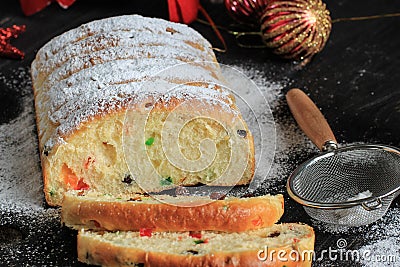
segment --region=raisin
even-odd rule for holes
[[[237,130],[237,134],[241,137],[245,138],[247,135],[247,131],[245,130]]]
[[[43,152],[44,155],[47,156],[49,155],[50,150],[51,150],[49,146],[44,145]]]
[[[276,231],[271,233],[266,237],[271,238],[278,237],[280,234],[280,232]]]
[[[199,252],[195,250],[186,250],[186,253],[193,254],[191,255],[195,255],[199,254]]]
[[[137,196],[138,197],[132,197],[127,200],[128,201],[142,201],[141,197]]]
[[[128,175],[125,175],[124,179],[121,181],[128,184],[130,184],[134,181],[133,180],[130,174],[126,174]]]

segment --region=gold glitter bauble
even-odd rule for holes
[[[267,47],[272,48],[274,53],[279,55],[285,58],[299,60],[308,59],[312,56],[321,51],[327,42],[331,29],[331,19],[329,13],[324,3],[320,0],[304,0],[282,1],[277,0],[270,2],[267,6],[261,19],[261,30],[264,41]]]

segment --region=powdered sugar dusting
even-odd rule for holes
[[[20,101],[23,108],[18,117],[7,123],[0,125],[0,238],[0,261],[2,266],[22,266],[28,264],[32,266],[57,265],[64,265],[71,252],[68,248],[73,247],[74,239],[72,234],[59,226],[60,216],[58,209],[46,209],[44,203],[43,185],[38,152],[37,137],[35,126],[35,120],[32,89],[28,69],[20,68],[6,76],[0,72],[0,84],[21,97]],[[53,262],[48,257],[58,259]]]
[[[139,15],[124,15],[126,16],[113,17],[95,21],[84,24],[76,28],[66,32],[61,35],[56,37],[50,42],[43,46],[38,52],[37,59],[48,59],[61,50],[70,44],[74,43],[93,35],[100,33],[108,33],[116,31],[116,30],[129,32],[133,29],[147,31],[159,35],[164,34],[189,36],[191,41],[205,47],[211,47],[209,43],[197,32],[185,25],[166,21],[162,19],[143,17]],[[171,26],[173,30],[166,30]]]
[[[281,81],[271,81],[267,75],[261,71],[263,68],[251,62],[245,62],[232,66],[239,70],[252,79],[264,94],[269,103],[274,116],[276,132],[276,146],[273,164],[269,172],[268,177],[263,183],[258,186],[255,192],[262,194],[266,192],[281,193],[286,193],[286,180],[293,170],[301,163],[319,152],[309,139],[302,133],[288,111],[283,91],[291,82],[285,79]],[[398,266],[400,261],[400,209],[397,207],[391,207],[383,218],[370,225],[358,227],[350,227],[327,224],[313,219],[309,222],[316,229],[316,237],[319,245],[316,249],[319,257],[321,255],[321,251],[329,248],[324,239],[328,237],[335,242],[340,238],[345,238],[350,246],[345,249],[354,250],[361,254],[366,250],[371,253],[368,259],[361,259],[357,263],[351,260],[345,261],[333,261],[328,259],[326,254],[324,260],[316,260],[312,266],[357,266],[360,264],[367,267],[384,266]],[[362,144],[357,142],[345,144],[348,146]],[[286,212],[290,212],[293,207],[285,206]],[[251,128],[252,122],[245,118]],[[265,134],[273,135],[272,131]],[[351,242],[353,238],[358,241]],[[331,248],[336,249],[336,244]]]
[[[5,265],[16,266],[29,264],[33,266],[53,265],[58,266],[70,266],[76,264],[75,245],[76,241],[75,234],[67,229],[60,227],[59,209],[48,209],[44,208],[44,202],[37,144],[33,103],[33,96],[31,92],[29,74],[28,69],[19,69],[14,71],[12,76],[6,76],[0,74],[0,81],[17,92],[21,92],[23,110],[17,118],[5,124],[0,125],[0,145],[1,151],[0,164],[0,238],[7,233],[4,229],[8,227],[14,227],[21,231],[22,240],[17,241],[8,243],[0,242],[0,262]],[[285,182],[289,174],[301,163],[318,151],[313,145],[301,132],[288,112],[283,93],[283,89],[291,82],[286,79],[274,81],[262,71],[263,66],[250,61],[232,66],[252,79],[260,89],[269,103],[275,119],[276,137],[276,148],[273,157],[273,163],[266,180],[256,186],[255,192],[261,194],[266,192],[275,193],[285,192]],[[368,261],[360,262],[365,266],[397,266],[400,261],[398,257],[400,253],[400,220],[400,208],[392,207],[382,219],[371,225],[355,228],[336,228],[314,221],[310,221],[316,230],[317,239],[325,235],[330,237],[355,235],[363,240],[357,248],[361,251],[369,250],[377,254],[397,255],[396,262],[386,264]],[[103,74],[80,81],[79,73],[70,77],[75,85],[83,90],[85,83],[90,83],[90,88],[105,87],[109,88],[126,87],[127,85],[112,84],[104,78]],[[57,45],[51,46],[50,54],[40,54],[49,58],[66,44],[61,37]],[[56,85],[74,98],[73,92],[68,91],[67,79],[61,81]],[[79,38],[90,33],[91,28],[83,25]],[[54,111],[61,107],[66,103],[61,99],[54,98],[56,104]],[[333,266],[331,262],[316,262],[315,266]],[[116,80],[122,81],[128,77],[116,76]],[[125,60],[126,64],[133,64],[134,60]],[[246,119],[252,117],[248,114],[243,114]],[[271,132],[265,132],[266,136],[274,134]],[[124,24],[121,29],[131,27]],[[216,93],[214,89],[210,88],[210,93]],[[62,140],[53,139],[58,143]],[[52,118],[56,123],[58,118]],[[188,72],[181,75],[191,74]]]
[[[29,73],[27,69],[17,69],[11,78],[0,74],[0,83],[2,83],[17,94],[22,95],[22,101],[23,110],[19,117],[6,124],[0,125],[0,200],[0,204],[9,203],[18,203],[22,207],[31,208],[32,206],[41,207],[43,203],[41,172],[39,165],[40,160],[37,153],[37,136],[35,126],[34,109],[32,101],[31,85],[29,77]]]
[[[361,263],[365,266],[375,266],[379,267],[384,266],[398,266],[400,262],[400,207],[390,209],[384,217],[371,226],[369,230],[365,234],[365,239],[367,240],[367,244],[361,247],[360,250],[362,252],[367,250],[371,253],[368,259],[362,259]],[[389,256],[395,256],[390,259]],[[377,261],[381,259],[381,263]]]
[[[198,49],[187,43],[185,39],[187,39],[185,35],[174,35],[167,32],[160,37],[160,36],[142,29],[132,29],[129,31],[122,31],[118,30],[107,34],[102,33],[91,36],[74,43],[69,44],[55,55],[45,61],[34,61],[34,68],[42,73],[47,74],[57,67],[59,67],[66,62],[75,57],[85,55],[92,54],[96,52],[101,54],[106,48],[113,47],[121,47],[125,50],[131,50],[137,47],[143,47],[148,49],[148,52],[152,52],[152,50],[160,49],[159,51],[165,52],[165,46],[171,46],[175,49],[180,49],[191,53],[198,57],[201,56],[203,57],[207,55],[203,51]],[[161,57],[164,54],[160,54]]]
[[[275,127],[264,127],[261,134],[265,137],[264,142],[270,143],[262,153],[262,158],[257,158],[257,168],[264,168],[262,173],[267,175],[266,179],[262,179],[251,186],[250,190],[255,190],[261,193],[268,192],[282,193],[286,191],[285,186],[286,179],[294,169],[301,161],[292,162],[295,153],[305,157],[313,153],[317,152],[317,150],[310,140],[303,134],[291,117],[281,117],[283,112],[280,110],[286,107],[286,102],[284,98],[283,89],[287,87],[289,80],[273,81],[261,71],[262,68],[250,62],[242,62],[244,63],[231,66],[241,72],[252,80],[264,96],[267,103],[261,106],[253,105],[251,107],[256,114],[260,114],[268,121],[272,119]],[[263,138],[258,135],[255,129],[260,122],[255,120],[254,115],[249,112],[245,107],[239,105],[240,108],[248,125],[254,136],[256,145],[256,155],[258,146],[262,145],[257,143],[257,139]],[[267,109],[269,104],[272,114],[276,118],[271,118]],[[255,97],[260,97],[254,92],[248,92]],[[271,161],[272,165],[270,169],[264,164],[269,164]],[[245,84],[240,84],[236,87],[245,87]],[[275,143],[271,139],[276,137]],[[240,82],[240,80],[235,80],[235,82]],[[270,146],[274,143],[274,147]]]
[[[53,39],[39,51],[37,57],[32,65],[33,81],[36,92],[37,107],[40,119],[39,128],[42,144],[48,149],[63,141],[63,137],[78,129],[82,123],[89,121],[94,117],[112,111],[121,111],[129,104],[135,104],[145,99],[156,99],[167,94],[171,96],[165,99],[186,99],[194,97],[208,99],[218,98],[228,103],[231,96],[213,86],[200,89],[195,86],[184,86],[181,91],[170,91],[178,84],[182,84],[194,81],[202,81],[210,83],[220,83],[221,79],[218,65],[214,64],[215,58],[209,43],[196,32],[186,26],[165,21],[153,20],[139,16],[124,16],[111,18],[92,22],[80,27],[87,31],[87,35],[81,36],[82,31],[72,30]],[[161,71],[186,62],[192,63],[182,68],[175,68],[166,76],[164,72],[162,77],[156,75]],[[113,33],[110,40],[104,43],[103,29],[120,29]],[[143,89],[143,82],[165,80],[167,84],[163,86],[154,84]],[[90,49],[89,44],[94,44],[96,40],[101,41]],[[72,50],[65,52],[65,45]],[[115,22],[121,20],[125,21],[121,24]],[[125,24],[129,26],[129,30],[125,29]],[[55,127],[47,127],[50,123]],[[198,43],[195,46],[193,40]],[[199,62],[211,62],[211,64]],[[67,44],[59,41],[64,40]]]

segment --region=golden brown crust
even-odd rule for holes
[[[137,231],[143,228],[149,228],[155,231],[189,231],[210,230],[230,232],[238,232],[267,227],[272,225],[278,221],[284,212],[284,201],[282,195],[245,198],[243,199],[235,198],[223,200],[216,200],[204,205],[199,200],[196,204],[196,197],[185,197],[190,205],[186,207],[182,206],[185,202],[181,201],[179,206],[157,202],[148,203],[137,201],[98,201],[88,200],[81,196],[74,196],[67,194],[64,198],[62,208],[62,222],[66,225],[75,228],[82,228],[114,231],[118,230],[129,231]]]
[[[110,246],[108,244],[101,242],[94,242],[93,240],[83,237],[78,237],[77,241],[78,253],[78,259],[79,261],[94,265],[110,266],[133,266],[135,265],[130,263],[138,263],[142,262],[146,259],[146,255],[145,251],[139,249],[133,248],[122,249]]]
[[[277,252],[267,259],[263,259],[264,255],[260,250],[265,251],[265,246],[261,243],[259,249],[253,250],[244,250],[216,252],[211,252],[201,255],[193,255],[173,254],[157,251],[147,251],[131,247],[128,245],[114,245],[101,239],[93,239],[80,233],[78,236],[78,260],[90,264],[106,266],[135,266],[135,264],[143,264],[144,266],[181,267],[203,266],[214,267],[234,267],[238,266],[255,267],[261,266],[278,267],[311,267],[312,261],[312,254],[308,254],[314,250],[315,235],[312,228],[305,225],[300,226],[308,229],[305,234],[299,234],[294,242],[288,240],[288,244],[268,247],[268,252],[273,251]],[[295,226],[297,224],[286,224],[288,227]],[[278,252],[282,253],[280,257],[276,256]]]
[[[244,252],[224,253],[215,253],[203,256],[171,255],[167,254],[150,252],[146,256],[145,266],[179,267],[191,267],[195,266],[201,267],[205,266],[210,267],[243,267],[241,266],[250,267],[283,267],[281,266],[290,267],[311,267],[311,262],[307,260],[289,260],[279,260],[275,257],[273,261],[266,260],[266,261],[259,260],[257,255],[259,251],[242,251]],[[286,248],[270,248],[279,251],[286,251],[286,254],[299,252],[298,250]],[[102,266],[106,266],[104,263]]]

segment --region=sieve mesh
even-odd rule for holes
[[[363,146],[354,146],[325,153],[308,161],[298,168],[289,179],[289,188],[297,201],[305,205],[305,210],[313,218],[330,223],[355,226],[367,224],[377,220],[385,214],[393,199],[397,196],[400,185],[400,153],[398,149],[377,145],[367,145]],[[366,201],[371,201],[370,205],[376,205],[379,200],[383,203],[380,208],[368,211],[360,205]],[[372,196],[363,200],[348,200],[367,190],[371,192]]]

